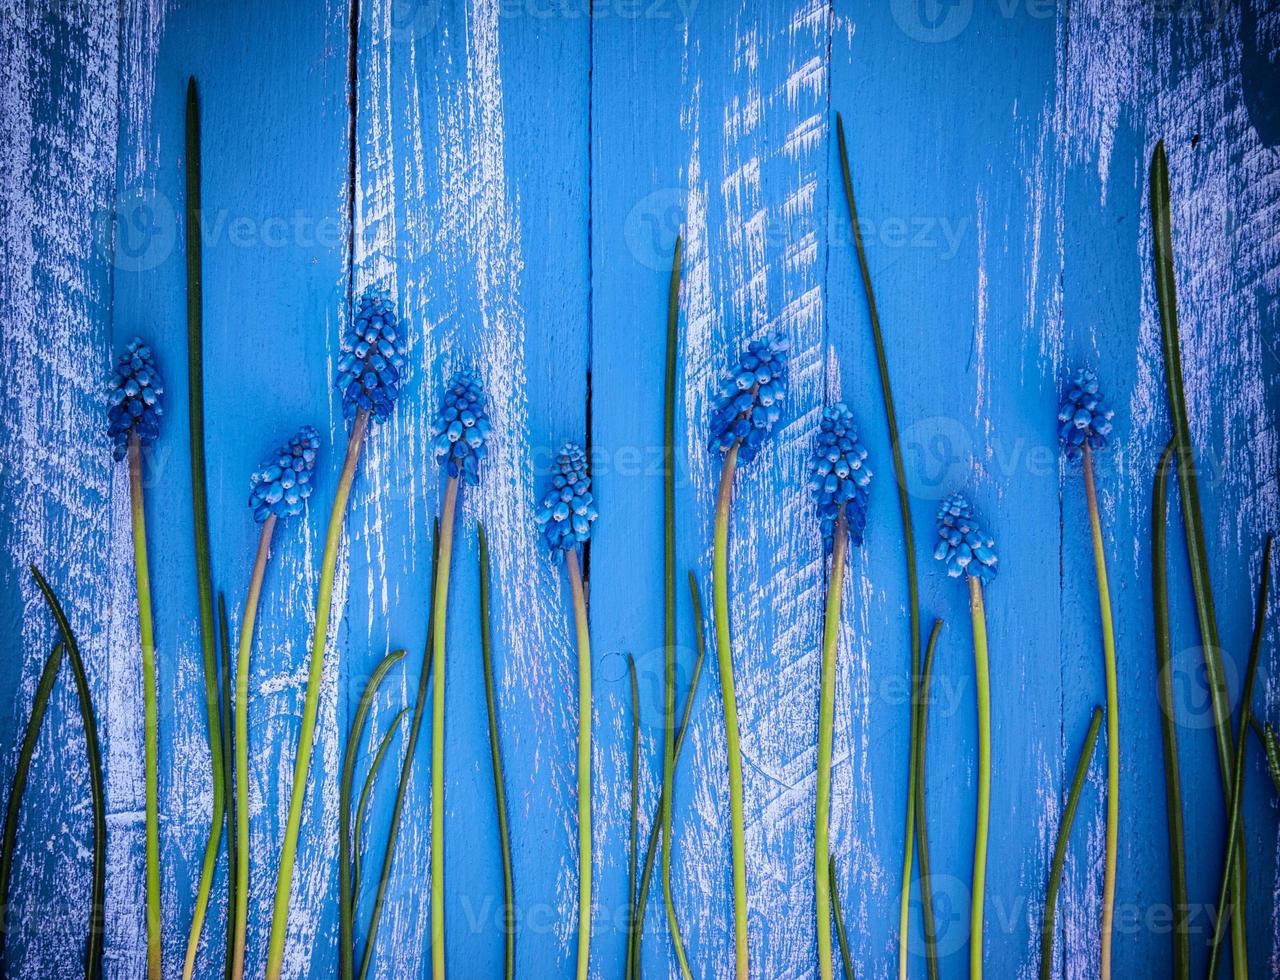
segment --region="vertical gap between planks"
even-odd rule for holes
[[[584,431],[583,437],[589,475],[593,474],[593,385],[592,370],[594,351],[594,186],[594,155],[593,134],[594,98],[594,12],[589,9],[588,24],[586,131],[586,198],[587,295],[586,299],[587,343],[585,355]],[[590,602],[591,542],[589,538],[583,547],[582,570],[584,590],[588,598],[588,622],[590,622]]]

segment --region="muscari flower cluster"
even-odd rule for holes
[[[452,478],[462,478],[469,486],[478,484],[478,466],[487,454],[486,439],[490,429],[490,424],[486,413],[483,383],[478,372],[471,370],[463,370],[456,373],[444,393],[435,424],[436,433],[435,452],[437,459],[444,459],[448,474]]]
[[[953,493],[943,501],[936,519],[939,541],[933,556],[944,563],[949,576],[956,578],[966,574],[985,583],[994,579],[997,569],[997,558],[994,539],[981,527],[967,498],[962,493]]]
[[[1063,393],[1058,416],[1059,424],[1058,430],[1060,440],[1069,459],[1081,455],[1086,444],[1091,450],[1104,448],[1111,430],[1114,411],[1109,408],[1099,390],[1099,382],[1095,373],[1087,369],[1078,369],[1070,379]]]
[[[312,425],[303,427],[285,444],[264,460],[259,468],[251,476],[250,506],[256,522],[263,523],[270,516],[282,518],[299,514],[314,488],[313,478],[321,436]]]
[[[545,495],[535,516],[535,521],[553,558],[560,559],[568,552],[589,540],[593,522],[599,517],[593,498],[585,451],[576,444],[566,443],[559,452],[551,488]]]
[[[810,465],[810,487],[816,498],[822,536],[827,551],[832,550],[839,514],[843,508],[850,539],[857,546],[863,542],[869,486],[872,474],[865,464],[868,452],[859,439],[853,415],[844,403],[840,402],[824,409]]]
[[[377,421],[385,421],[390,415],[398,396],[405,351],[399,335],[395,306],[386,291],[370,286],[365,290],[351,324],[344,335],[336,385],[341,390],[344,416],[349,422],[361,410],[368,411]]]
[[[733,375],[723,382],[720,405],[712,413],[709,447],[728,451],[737,441],[740,445],[737,458],[741,464],[749,463],[754,458],[780,416],[786,389],[786,352],[789,345],[783,336],[776,335],[764,340],[752,341],[740,355],[738,365]]]
[[[160,397],[163,393],[163,383],[150,348],[139,338],[135,337],[118,357],[112,376],[108,383],[108,435],[113,444],[113,456],[118,462],[126,457],[130,434],[136,431],[141,445],[146,446],[154,442],[158,434],[162,408]]]

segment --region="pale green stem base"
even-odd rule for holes
[[[135,431],[129,436],[128,449],[131,513],[144,694],[145,855],[147,948],[148,977],[152,980],[160,980],[162,973],[162,931],[159,827],[158,808],[158,724],[156,664],[144,509],[141,452],[138,436]]]
[[[975,663],[978,736],[978,777],[970,926],[970,980],[981,980],[983,974],[985,882],[988,845],[991,777],[990,716],[990,675],[986,624],[981,581],[974,577],[968,577]]]
[[[236,836],[235,923],[230,976],[235,980],[243,977],[247,928],[249,884],[249,823],[248,730],[247,707],[251,652],[257,611],[270,550],[270,542],[278,519],[273,513],[263,522],[241,622],[238,643],[235,675],[234,742],[236,795],[240,802],[236,814]]]
[[[587,980],[590,954],[592,891],[592,851],[591,808],[592,696],[590,639],[586,600],[577,553],[574,549],[566,555],[566,567],[573,595],[574,614],[577,635],[579,680],[577,765],[578,771],[578,831],[579,887],[577,974],[578,980]]]
[[[843,508],[836,523],[826,604],[821,670],[815,817],[815,877],[816,913],[820,977],[824,980],[833,980],[833,955],[831,929],[831,887],[829,839],[830,798],[836,670],[841,602],[848,533]]]
[[[445,714],[446,702],[445,647],[448,592],[454,525],[460,481],[455,477],[448,480],[440,518],[439,552],[436,570],[433,617],[433,668],[435,677],[433,692],[432,769],[430,820],[430,874],[431,955],[433,980],[443,980],[446,974],[444,901],[445,846],[444,801],[445,779]]]
[[[282,971],[293,873],[312,752],[330,615],[331,600],[339,546],[349,498],[368,422],[368,412],[360,411],[354,420],[327,530],[322,559],[308,679],[292,783],[288,816],[280,853],[265,975],[268,980],[279,980]]]
[[[1108,760],[1108,779],[1103,900],[1101,934],[1101,962],[1100,973],[1102,980],[1110,980],[1118,847],[1120,783],[1118,682],[1113,622],[1103,538],[1090,447],[1086,444],[1083,451],[1083,466],[1098,590],[1104,655],[1107,708],[1106,713]]]
[[[742,767],[730,632],[727,569],[729,517],[733,480],[739,448],[736,441],[725,456],[720,484],[715,518],[713,556],[714,613],[725,720],[725,732],[729,778],[732,848],[736,980],[747,980],[749,972],[748,916]]]

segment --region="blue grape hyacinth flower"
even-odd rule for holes
[[[810,464],[810,487],[816,499],[821,531],[826,550],[831,551],[839,514],[843,507],[850,540],[856,545],[862,545],[866,521],[868,491],[872,473],[866,465],[867,451],[861,442],[853,415],[845,403],[839,402],[824,409]]]
[[[108,435],[112,442],[114,460],[121,461],[126,457],[130,433],[137,432],[141,446],[151,445],[158,436],[160,416],[164,413],[160,399],[163,394],[163,382],[150,347],[135,336],[117,359],[113,373],[108,383]]]
[[[315,427],[308,425],[303,427],[286,443],[265,459],[251,477],[250,505],[256,522],[261,524],[270,516],[283,518],[299,514],[314,488],[313,478],[321,438]]]
[[[491,427],[486,413],[483,381],[476,370],[461,370],[454,375],[443,395],[440,410],[435,421],[435,456],[444,460],[450,478],[462,478],[468,485],[478,484],[478,465],[487,455],[486,440]]]
[[[949,576],[956,578],[966,574],[985,583],[994,579],[997,571],[997,557],[994,539],[981,527],[967,498],[962,493],[953,493],[943,501],[936,519],[939,541],[933,556],[944,563]]]
[[[394,303],[386,291],[370,285],[364,292],[342,343],[342,354],[338,363],[336,384],[342,393],[343,415],[350,422],[360,410],[368,411],[376,421],[384,421],[389,417],[398,398],[405,353]]]
[[[735,372],[723,381],[720,401],[712,414],[709,447],[727,452],[736,442],[740,443],[738,458],[743,465],[752,461],[779,419],[787,387],[786,368],[786,353],[789,345],[783,335],[779,334],[763,340],[752,341],[741,354]]]
[[[1064,389],[1060,405],[1058,435],[1068,458],[1075,458],[1081,455],[1086,444],[1091,449],[1101,449],[1106,446],[1112,427],[1113,410],[1109,408],[1100,392],[1097,375],[1093,371],[1081,368],[1076,371]]]
[[[553,558],[560,560],[568,552],[589,541],[593,524],[598,517],[592,492],[586,454],[581,447],[573,443],[566,443],[558,454],[551,488],[544,496],[535,516],[535,521]]]

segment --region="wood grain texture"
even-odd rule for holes
[[[24,568],[39,559],[78,628],[98,704],[109,795],[106,975],[136,977],[144,960],[140,679],[123,473],[108,461],[100,389],[113,351],[136,332],[154,342],[167,383],[165,428],[147,467],[160,670],[166,975],[177,975],[210,807],[185,449],[182,92],[194,73],[203,98],[207,410],[214,575],[237,621],[255,542],[246,479],[261,455],[305,421],[327,436],[308,514],[276,532],[250,677],[252,869],[248,972],[260,972],[302,698],[322,530],[346,436],[332,381],[352,294],[378,283],[396,299],[410,348],[403,397],[391,421],[371,432],[347,523],[289,930],[288,976],[331,977],[336,959],[337,768],[351,717],[372,667],[393,647],[409,653],[376,700],[363,757],[415,693],[425,645],[431,523],[444,489],[430,441],[441,385],[461,366],[482,370],[495,434],[479,488],[462,494],[449,621],[446,844],[448,961],[454,976],[496,976],[502,960],[501,891],[479,649],[475,521],[484,520],[493,553],[494,651],[513,834],[519,974],[567,975],[575,942],[574,659],[566,582],[537,543],[531,513],[561,441],[589,441],[600,514],[587,565],[596,668],[594,977],[621,975],[625,940],[630,712],[625,654],[637,657],[643,719],[643,833],[652,819],[661,768],[661,393],[666,285],[676,233],[685,234],[677,468],[679,561],[709,590],[711,513],[720,460],[704,446],[720,375],[748,340],[779,330],[791,340],[791,395],[775,438],[738,478],[731,536],[731,605],[744,757],[753,970],[761,977],[814,977],[812,825],[823,564],[805,470],[820,406],[842,397],[858,416],[875,473],[866,546],[852,555],[839,657],[831,842],[858,975],[893,976],[908,747],[909,675],[906,599],[887,433],[835,154],[834,112],[841,111],[894,382],[920,550],[923,616],[947,619],[932,686],[929,812],[943,976],[965,975],[975,760],[972,651],[964,592],[930,561],[937,500],[966,487],[1000,544],[1001,575],[986,592],[991,634],[994,773],[986,939],[991,976],[1035,976],[1044,888],[1071,758],[1104,687],[1097,611],[1079,470],[1059,461],[1054,422],[1061,379],[1075,365],[1095,366],[1117,411],[1115,449],[1097,459],[1116,615],[1123,751],[1115,975],[1165,975],[1170,961],[1167,854],[1148,571],[1150,479],[1168,432],[1145,174],[1157,138],[1169,148],[1185,371],[1229,681],[1238,692],[1263,533],[1277,522],[1280,160],[1279,22],[1264,0],[1172,10],[1088,0],[859,4],[838,0],[596,0],[593,17],[571,0],[379,0],[229,4],[144,0],[112,4],[3,1],[0,10],[0,444],[0,617],[15,652],[0,665],[0,785],[7,785],[39,666],[53,636]],[[19,839],[8,975],[55,976],[82,948],[90,827],[80,724],[72,690],[59,687],[37,753]],[[727,781],[718,676],[710,657],[675,790],[674,896],[695,976],[728,976],[732,954]],[[1203,962],[1226,829],[1179,523],[1170,535],[1174,639],[1196,970]],[[428,975],[429,730],[419,747],[373,975]],[[1102,745],[1081,804],[1062,889],[1056,976],[1096,976],[1105,807]],[[1278,828],[1259,753],[1246,784],[1251,969],[1259,976],[1280,970]],[[647,973],[674,975],[660,886],[653,888],[644,941]],[[225,873],[220,866],[199,975],[221,971]],[[391,801],[391,778],[375,797],[364,867],[377,870]],[[690,604],[681,586],[678,659],[683,693],[694,658]],[[1269,645],[1257,711],[1276,720],[1276,656]],[[916,904],[910,941],[913,977],[925,968]]]

